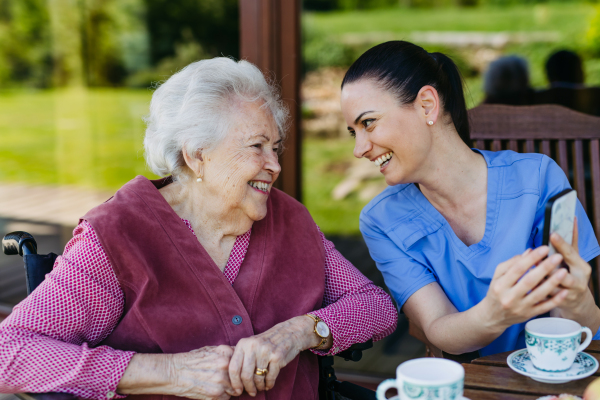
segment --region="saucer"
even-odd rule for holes
[[[582,352],[578,353],[573,364],[570,369],[560,372],[548,372],[540,370],[534,367],[526,348],[512,353],[507,357],[508,366],[514,371],[522,375],[527,376],[536,381],[553,384],[565,383],[571,381],[585,378],[593,374],[598,369],[599,365],[597,360],[589,354]]]

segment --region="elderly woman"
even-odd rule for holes
[[[124,185],[110,200],[85,214],[48,278],[0,326],[0,392],[68,392],[85,398],[106,399],[128,395],[179,396],[200,399],[225,399],[235,396],[269,399],[317,399],[318,370],[315,354],[334,354],[357,342],[385,337],[395,329],[396,312],[389,297],[357,271],[323,236],[303,205],[272,187],[280,172],[278,157],[284,137],[287,113],[277,94],[256,67],[247,62],[218,58],[193,63],[166,81],[153,95],[144,145],[148,165],[156,174],[169,177],[152,182],[141,175]]]

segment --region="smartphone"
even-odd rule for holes
[[[546,202],[543,238],[543,245],[549,246],[549,256],[557,252],[550,242],[550,235],[555,232],[559,234],[567,243],[572,244],[573,238],[573,232],[575,215],[577,200],[577,192],[572,189],[567,189],[551,198]]]

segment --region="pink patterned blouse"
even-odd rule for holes
[[[116,394],[116,389],[134,352],[117,350],[106,346],[95,347],[114,330],[123,312],[124,297],[117,278],[92,226],[84,220],[74,229],[74,236],[66,246],[64,254],[57,259],[53,270],[33,293],[15,307],[11,315],[0,324],[0,393],[31,392],[62,392],[75,394],[79,397],[99,400],[124,397]],[[343,350],[354,343],[363,342],[371,338],[376,341],[392,333],[397,324],[397,314],[390,298],[383,290],[372,283],[344,258],[321,233],[322,240],[326,253],[324,307],[313,313],[327,323],[334,337],[330,355]],[[235,281],[250,241],[251,230],[237,238],[224,272],[231,285]],[[183,220],[194,235],[194,231],[188,221]]]

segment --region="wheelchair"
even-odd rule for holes
[[[2,241],[3,252],[7,255],[19,255],[23,257],[24,265],[26,272],[26,282],[28,295],[44,280],[46,275],[52,271],[54,263],[58,255],[51,253],[45,255],[37,254],[37,244],[33,236],[26,232],[18,231],[6,234]],[[334,356],[318,356],[319,370],[319,400],[376,400],[375,392],[350,382],[342,382],[338,381],[333,367],[334,363]],[[358,362],[362,357],[362,352],[372,347],[374,343],[370,340],[364,343],[358,343],[335,356],[348,361]],[[23,400],[75,400],[75,396],[63,393],[17,393],[16,396]]]

